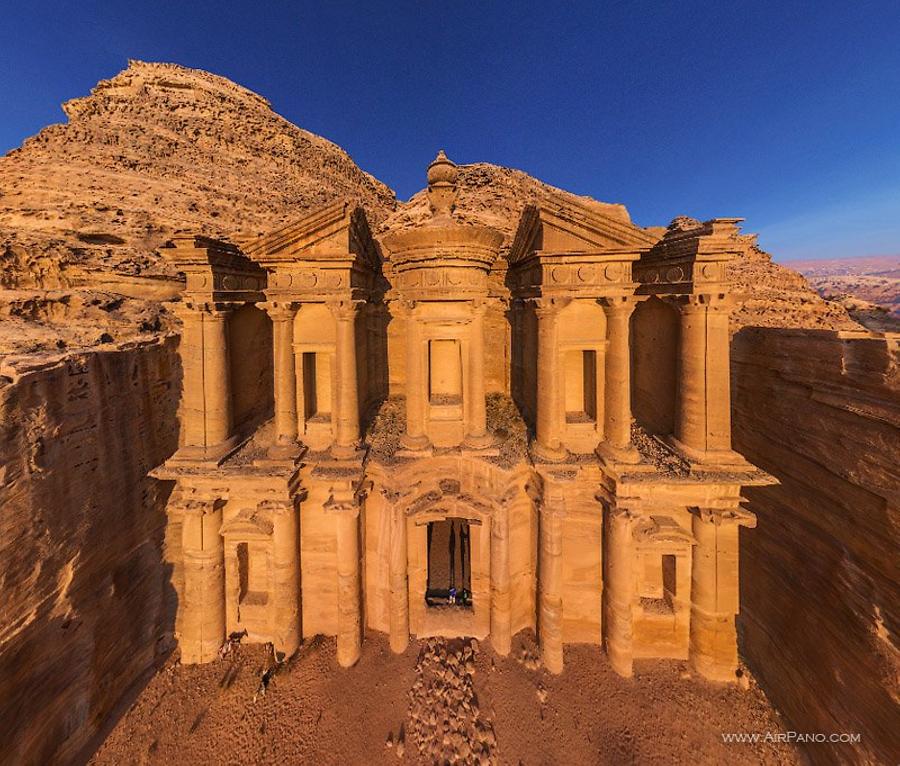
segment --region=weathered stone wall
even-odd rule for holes
[[[23,764],[63,763],[78,759],[80,751],[104,728],[111,714],[158,658],[170,649],[175,604],[163,556],[167,486],[145,475],[176,449],[178,436],[177,407],[181,376],[174,337],[120,349],[74,355],[30,369],[4,369],[0,384],[0,668],[0,762]]]
[[[750,509],[758,515],[758,528],[742,535],[740,627],[743,653],[769,696],[796,732],[861,733],[859,746],[809,744],[808,754],[815,763],[893,762],[900,751],[900,650],[897,643],[900,632],[900,476],[900,370],[897,339],[838,332],[747,328],[735,335],[732,352],[734,448],[781,480],[781,486],[746,490]]]

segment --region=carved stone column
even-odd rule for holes
[[[553,490],[545,484],[545,497],[540,509],[539,594],[539,638],[543,663],[551,673],[559,674],[563,668],[562,613],[563,609],[562,598],[562,498]]]
[[[610,508],[607,514],[606,545],[605,612],[604,618],[607,655],[614,670],[622,676],[629,677],[633,674],[633,611],[635,595],[633,527],[634,515],[624,508]]]
[[[509,508],[504,502],[498,508],[491,525],[491,623],[490,634],[492,646],[498,654],[505,656],[509,654],[511,647],[511,614],[510,591],[509,550]]]
[[[689,655],[691,664],[698,673],[709,679],[719,681],[734,681],[738,662],[735,617],[739,609],[739,586],[738,551],[740,526],[755,526],[755,516],[741,508],[728,510],[714,509],[693,509],[692,532],[697,542],[693,550],[691,581],[691,613]]]
[[[522,360],[524,348],[524,339],[522,335],[522,299],[514,299],[510,302],[507,314],[510,324],[511,338],[510,381],[509,381],[511,396],[516,403],[521,403],[523,398],[522,393],[522,384],[524,376],[524,366]]]
[[[538,320],[537,402],[536,443],[532,449],[538,458],[548,461],[561,461],[568,455],[561,443],[561,410],[559,406],[559,352],[557,340],[557,328],[560,306],[550,301],[535,310]]]
[[[359,445],[359,404],[356,359],[355,325],[356,309],[352,302],[347,301],[330,305],[336,324],[336,363],[337,397],[335,419],[335,442],[332,451],[336,456],[347,457],[355,455]]]
[[[296,307],[290,303],[271,303],[266,305],[266,310],[272,320],[273,326],[274,388],[274,401],[276,441],[270,451],[270,456],[279,457],[296,450],[298,435],[297,396],[297,379],[293,341]]]
[[[360,560],[359,539],[359,507],[351,497],[331,501],[325,508],[335,514],[336,520],[337,571],[338,579],[338,618],[337,655],[338,663],[343,667],[350,667],[359,659],[361,646]]]
[[[205,663],[216,658],[226,636],[224,543],[220,533],[224,501],[217,499],[186,501],[183,506],[182,539],[184,586],[181,627],[181,661],[185,664]]]
[[[277,651],[284,653],[285,657],[291,657],[300,645],[301,634],[299,536],[298,531],[298,510],[294,502],[280,502],[272,505],[273,533],[273,563],[275,600],[274,611],[274,644]]]
[[[203,314],[191,305],[179,304],[175,310],[182,323],[179,351],[182,367],[183,393],[182,423],[184,447],[205,447],[206,442],[204,376],[203,365]]]
[[[680,303],[680,342],[678,358],[678,385],[679,397],[675,436],[690,458],[702,459],[705,453],[726,452],[731,451],[730,406],[730,370],[729,365],[730,347],[729,328],[730,300],[711,296],[691,296]]]
[[[636,304],[634,298],[612,298],[606,300],[604,307],[607,323],[607,345],[605,357],[604,414],[604,441],[598,449],[598,453],[620,462],[633,463],[639,462],[640,457],[631,440],[631,424],[632,420],[630,368],[630,318]]]
[[[390,567],[390,647],[396,653],[403,653],[408,646],[410,629],[409,622],[408,558],[407,547],[407,518],[401,509],[391,508]]]
[[[730,299],[711,301],[707,313],[707,342],[708,346],[707,361],[707,449],[716,452],[728,452],[732,451],[731,434],[730,356],[730,333],[729,326],[732,303]]]
[[[205,413],[205,441],[207,448],[222,444],[231,437],[233,429],[232,401],[230,367],[227,327],[227,320],[230,313],[230,309],[214,308],[203,313],[203,366]]]
[[[485,369],[484,360],[484,320],[486,305],[482,302],[473,306],[470,328],[468,375],[467,433],[464,444],[469,448],[476,449],[489,447],[493,441],[486,429]]]
[[[426,450],[431,446],[430,441],[425,432],[425,420],[426,406],[425,397],[426,385],[423,361],[424,350],[421,330],[414,306],[409,306],[406,310],[406,430],[400,442],[404,448],[415,451]]]

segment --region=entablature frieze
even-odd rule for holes
[[[488,290],[487,271],[468,268],[461,266],[436,264],[428,267],[398,272],[395,279],[394,290],[405,300],[463,300],[487,296]]]
[[[755,514],[741,506],[737,505],[729,507],[691,507],[687,509],[700,521],[718,526],[736,525],[754,528],[757,522],[757,518]]]
[[[280,267],[270,273],[266,295],[271,299],[294,300],[300,302],[320,302],[337,296],[360,299],[371,298],[381,292],[378,275],[355,268],[351,268],[347,262],[342,265],[333,265],[323,266],[318,264],[308,267],[293,264],[289,267]]]
[[[728,292],[732,287],[727,277],[725,264],[721,262],[699,262],[685,259],[676,261],[667,261],[644,264],[639,263],[634,266],[634,277],[638,284],[637,293],[646,295],[689,294],[701,291],[713,291]]]
[[[742,247],[737,224],[742,218],[718,218],[699,224],[693,228],[681,230],[671,229],[634,265],[635,280],[641,284],[637,292],[650,295],[673,294],[688,294],[701,291],[726,292],[730,289],[726,263],[739,255]]]
[[[515,297],[554,294],[570,294],[575,297],[597,297],[609,294],[629,294],[634,292],[637,286],[632,277],[632,265],[641,256],[638,251],[631,250],[620,252],[605,250],[594,252],[564,253],[548,253],[539,251],[511,266],[507,274],[506,282]]]
[[[186,300],[198,303],[209,302],[253,303],[259,300],[267,283],[267,274],[260,266],[249,259],[233,244],[201,236],[187,235],[173,237],[169,247],[160,248],[160,253],[185,275],[185,287],[183,293]]]

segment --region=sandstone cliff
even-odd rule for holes
[[[90,95],[64,104],[68,123],[49,126],[0,160],[0,312],[5,326],[0,338],[0,351],[38,351],[64,343],[70,347],[93,347],[103,333],[117,340],[166,328],[171,320],[156,302],[177,292],[176,276],[155,250],[177,231],[186,230],[217,236],[267,229],[335,199],[349,197],[365,205],[376,223],[395,207],[394,192],[356,166],[346,152],[325,139],[297,127],[275,113],[265,99],[221,77],[173,65],[132,61],[124,72],[98,84]],[[116,313],[101,307],[116,299]]]
[[[805,749],[815,763],[890,763],[900,750],[900,572],[897,553],[900,543],[900,337],[876,337],[864,332],[842,333],[807,330],[747,329],[735,336],[732,359],[734,444],[747,458],[778,477],[781,486],[747,489],[748,506],[758,517],[758,527],[742,535],[740,627],[744,654],[768,695],[798,732],[861,733],[859,746],[816,744]]]
[[[78,755],[107,724],[110,714],[139,679],[171,650],[175,601],[163,555],[168,488],[145,474],[177,448],[180,366],[172,336],[121,350],[91,351],[48,362],[37,361],[0,380],[0,634],[0,764],[78,763]]]

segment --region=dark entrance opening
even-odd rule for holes
[[[427,532],[428,560],[428,575],[426,591],[426,604],[431,607],[472,607],[471,578],[471,538],[468,520],[450,518],[441,521],[429,522]]]

